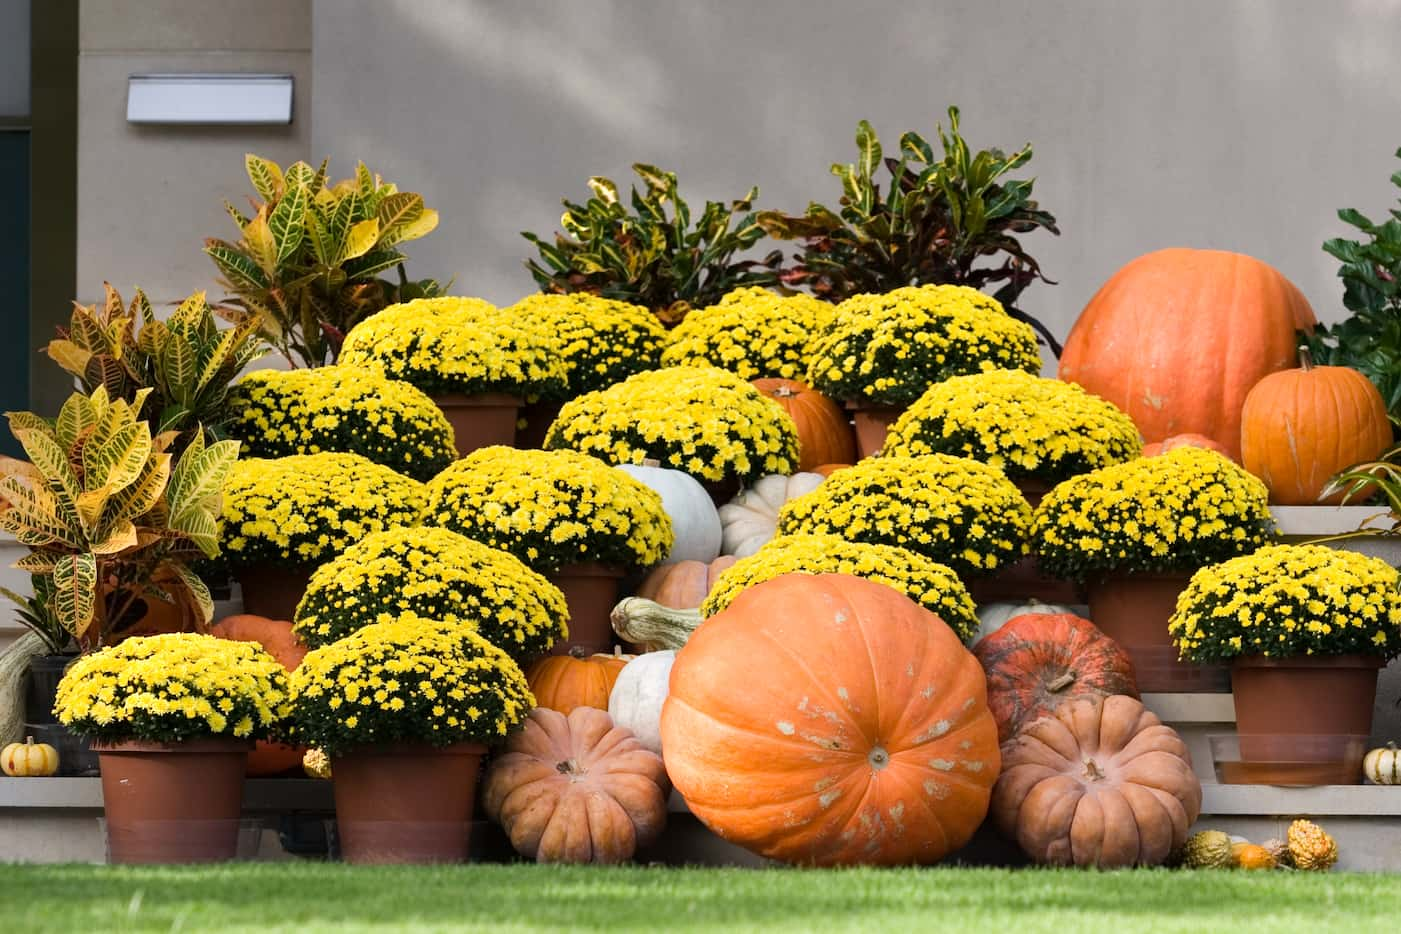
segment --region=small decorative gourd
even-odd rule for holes
[[[29,735],[24,743],[12,743],[0,750],[0,770],[8,777],[43,777],[55,775],[59,766],[59,758],[56,750],[50,745],[42,743],[35,743],[33,737]]]
[[[816,473],[798,473],[791,476],[775,474],[762,477],[718,509],[722,528],[722,554],[744,557],[752,554],[774,537],[777,530],[778,513],[787,501],[814,491],[826,478]]]
[[[1389,742],[1386,746],[1369,751],[1364,758],[1363,769],[1365,777],[1375,785],[1401,785],[1401,751],[1394,742]]]
[[[616,725],[631,730],[644,747],[660,755],[662,751],[660,728],[661,710],[668,694],[670,673],[676,657],[674,649],[646,653],[629,662],[620,673],[609,698],[608,711]]]
[[[542,863],[618,863],[631,858],[638,847],[654,842],[664,827],[669,780],[660,756],[644,748],[629,730],[616,726],[606,711],[581,706],[567,716],[541,707],[532,711],[523,728],[508,740],[503,753],[492,763],[485,780],[483,800],[486,816],[502,825],[518,854]]]
[[[1245,870],[1270,870],[1276,868],[1276,862],[1274,857],[1268,849],[1263,846],[1246,842],[1234,844],[1232,848],[1232,853],[1236,867]]]
[[[698,608],[674,609],[642,597],[630,597],[618,602],[611,614],[612,627],[619,638],[648,652],[680,649],[703,620]]]

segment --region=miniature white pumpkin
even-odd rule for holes
[[[1396,743],[1392,742],[1383,747],[1373,749],[1367,753],[1364,759],[1363,768],[1365,777],[1375,785],[1401,785],[1401,750],[1398,750]]]
[[[1034,599],[1023,602],[998,602],[985,604],[978,607],[976,612],[979,620],[979,627],[974,643],[975,644],[998,630],[1013,618],[1023,615],[1048,615],[1069,614],[1087,618],[1087,612],[1080,612],[1086,608],[1043,603]]]
[[[670,562],[692,560],[708,563],[721,554],[722,531],[720,519],[711,497],[697,480],[686,472],[650,465],[624,464],[617,467],[662,496],[664,508],[673,525],[674,544],[666,560]]]
[[[740,491],[730,502],[719,508],[719,517],[722,527],[722,553],[742,558],[753,554],[776,535],[778,512],[787,501],[815,490],[825,478],[822,474],[804,472],[789,476],[776,474],[761,477],[750,487]]]
[[[644,747],[660,755],[662,751],[660,729],[661,710],[668,694],[670,673],[676,656],[675,650],[648,652],[638,656],[623,667],[611,692],[608,704],[608,711],[615,724],[630,729]]]

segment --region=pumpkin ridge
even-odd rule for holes
[[[699,708],[683,698],[669,694],[666,703],[685,707],[691,714],[708,720],[730,731],[762,738],[769,742],[791,745],[801,749],[809,755],[814,749],[821,750],[824,754],[843,758],[864,757],[864,753],[859,753],[854,749],[833,748],[804,738],[797,732],[790,736],[781,734],[776,735],[761,729],[744,726],[727,721],[714,714]]]
[[[847,705],[827,684],[822,676],[812,670],[806,661],[797,655],[773,633],[763,630],[755,630],[757,634],[774,646],[794,664],[819,688],[826,694],[829,702],[835,702],[827,708],[845,720],[850,726],[855,727],[855,733],[860,736],[868,748],[859,754],[863,758],[876,743],[856,716]],[[836,749],[835,751],[855,752],[856,750],[846,750]]]

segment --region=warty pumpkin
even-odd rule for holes
[[[1299,348],[1299,368],[1274,373],[1260,380],[1245,399],[1241,427],[1241,464],[1264,481],[1270,492],[1270,502],[1283,505],[1337,504],[1344,498],[1342,490],[1325,498],[1321,496],[1333,476],[1353,465],[1375,459],[1391,445],[1392,431],[1384,401],[1375,385],[1358,371],[1347,367],[1313,366],[1307,349]]]
[[[527,681],[537,705],[567,715],[580,706],[606,710],[611,691],[622,669],[635,656],[622,654],[616,647],[613,654],[587,654],[576,647],[570,654],[545,656],[533,663],[526,672]]]
[[[854,433],[848,416],[836,402],[801,381],[778,378],[762,378],[751,381],[757,389],[785,410],[796,426],[799,442],[799,471],[811,471],[819,466],[834,463],[852,463],[856,458],[856,445]]]
[[[1037,863],[1107,868],[1160,864],[1187,841],[1188,830],[1200,813],[1202,790],[1182,739],[1133,697],[1113,696],[1106,698],[1083,698],[1061,705],[1052,715],[1033,722],[1003,747],[1003,771],[993,792],[992,813],[997,827]]]
[[[1311,330],[1317,319],[1302,293],[1272,266],[1246,255],[1214,250],[1166,249],[1143,255],[1121,268],[1095,294],[1076,321],[1066,341],[1058,375],[1115,404],[1129,414],[1149,444],[1188,432],[1206,435],[1222,445],[1236,461],[1240,458],[1241,409],[1248,392],[1264,375],[1294,366],[1296,330]]]
[[[664,510],[670,519],[674,535],[673,545],[667,557],[668,561],[711,561],[720,554],[722,535],[719,515],[710,494],[694,477],[682,471],[661,467],[658,461],[650,460],[641,465],[625,464],[616,467],[661,495]]]
[[[1171,436],[1160,441],[1146,444],[1142,448],[1141,456],[1148,457],[1160,455],[1180,447],[1196,447],[1214,451],[1230,459],[1231,454],[1225,447],[1213,439],[1201,434],[1193,433],[1184,433]]]
[[[211,627],[210,634],[225,640],[257,643],[287,670],[292,671],[299,667],[309,650],[294,633],[292,623],[250,614],[239,614],[224,618]],[[307,749],[261,739],[249,753],[246,774],[253,777],[275,775],[301,768]]]
[[[675,609],[687,609],[698,608],[710,592],[719,576],[738,560],[732,555],[723,555],[709,562],[693,561],[680,561],[659,566],[651,571],[637,588],[636,596],[654,601],[663,606]]]
[[[751,555],[773,538],[777,530],[778,513],[787,501],[815,490],[826,478],[816,473],[800,473],[789,476],[775,474],[762,477],[718,509],[722,528],[722,553],[736,557],[745,557]]]
[[[484,789],[484,808],[488,818],[502,825],[518,853],[542,863],[619,863],[632,857],[638,847],[654,842],[664,827],[669,784],[661,756],[644,748],[629,730],[616,726],[606,711],[581,706],[565,716],[554,710],[536,708],[488,769]]]
[[[669,677],[677,654],[673,649],[646,653],[629,662],[621,671],[609,696],[608,711],[616,725],[630,730],[644,747],[660,755],[662,751],[660,731],[661,711],[669,691]]]
[[[1133,666],[1127,652],[1087,620],[1068,614],[1030,614],[1017,617],[977,644],[973,650],[987,677],[989,706],[997,722],[1000,741],[1008,741],[1027,724],[1051,714],[1065,702],[1082,696],[1138,695]]]
[[[668,772],[692,813],[722,838],[770,858],[810,865],[933,863],[966,844],[982,822],[999,765],[995,722],[987,709],[983,671],[947,624],[894,589],[851,576],[787,574],[748,588],[726,609],[708,619],[677,654],[660,725]]]

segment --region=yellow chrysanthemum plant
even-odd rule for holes
[[[507,315],[529,322],[555,335],[565,371],[563,386],[541,392],[541,401],[558,402],[607,387],[630,376],[659,366],[666,332],[653,313],[646,307],[583,292],[564,294],[532,294],[504,310]]]
[[[270,459],[240,460],[230,472],[224,487],[222,537],[225,553],[231,565],[272,564],[309,566],[321,565],[370,533],[420,522],[424,501],[424,486],[417,481],[356,454],[331,452]]]
[[[271,458],[326,452],[355,453],[421,481],[429,479],[457,458],[452,428],[444,414],[424,392],[407,382],[388,378],[376,370],[342,365],[311,369],[254,371],[232,387],[230,434],[242,440],[245,457]]]
[[[558,338],[545,328],[474,297],[423,298],[388,307],[357,324],[346,336],[339,360],[341,364],[378,369],[390,378],[410,382],[431,396],[450,394],[472,395],[502,393],[534,399],[560,391],[566,383],[566,370]]]
[[[719,484],[748,482],[767,474],[792,474],[798,467],[797,429],[788,414],[739,376],[714,367],[675,366],[637,374],[620,383],[566,403],[545,439],[546,448],[579,450],[613,464],[642,464],[651,459],[666,467],[686,472],[703,482]]]
[[[1044,571],[1064,579],[1082,581],[1113,573],[1138,572],[1189,572],[1257,549],[1273,540],[1277,529],[1268,508],[1268,492],[1262,481],[1215,452],[1188,447],[1099,469],[1067,480],[1050,491],[1034,511],[1031,533],[1032,546]]]
[[[690,312],[677,327],[669,332],[661,360],[664,366],[709,365],[731,371],[743,379],[774,378],[803,379],[807,371],[808,347],[814,336],[833,319],[833,305],[804,294],[784,296],[760,287],[745,287],[730,291],[716,304]]]
[[[976,608],[965,586],[953,570],[924,556],[900,547],[847,541],[834,535],[788,535],[773,539],[752,555],[742,558],[721,575],[700,608],[701,616],[708,617],[722,611],[746,588],[788,573],[820,574],[837,573],[861,577],[895,588],[938,616],[965,641],[971,640],[979,629]]]
[[[393,743],[423,743],[440,747],[463,743],[497,744],[515,730],[536,704],[520,668],[502,649],[485,640],[475,626],[421,618],[410,612],[394,618],[375,623],[309,653],[291,677],[291,734],[296,742],[325,751],[332,758],[360,747]]]
[[[104,742],[176,742],[198,738],[221,737],[252,740],[281,737],[290,708],[288,676],[283,666],[255,643],[231,641],[193,632],[129,638],[118,644],[81,657],[69,667],[58,686],[54,711],[60,723],[78,734]]]
[[[591,456],[571,451],[544,451],[494,446],[479,449],[449,467],[428,484],[425,523],[450,530],[511,554],[538,572],[552,572],[570,564],[595,563],[619,569],[652,567],[667,557],[675,535],[660,495],[641,482]]]
[[[1180,598],[1168,628],[1183,658],[1200,663],[1219,662],[1246,655],[1280,658],[1313,655],[1367,655],[1391,658],[1401,654],[1401,577],[1395,568],[1379,558],[1317,545],[1274,545],[1197,570]]]
[[[834,398],[883,406],[902,407],[914,402],[932,385],[955,376],[1008,369],[1039,373],[1041,364],[1035,333],[1031,326],[1008,315],[997,300],[968,286],[935,285],[900,288],[884,294],[862,294],[849,298],[834,308],[832,323],[813,340],[806,383]]]
[[[949,378],[930,387],[891,427],[882,450],[885,455],[916,456],[939,453],[968,457],[997,467],[1014,480],[1053,484],[1088,471],[1139,457],[1142,447],[1139,431],[1130,417],[1112,403],[1091,394],[1072,383],[1043,378],[1021,370],[994,370]]]
[[[997,468],[966,458],[937,454],[918,457],[872,457],[832,474],[812,492],[788,501],[778,515],[778,535],[817,534],[835,535],[850,541],[904,548],[952,570],[961,577],[983,576],[1022,558],[1032,510],[1016,486]]]
[[[567,635],[568,610],[563,595],[553,584],[509,553],[472,540],[447,529],[427,527],[402,527],[370,534],[315,571],[295,615],[294,630],[308,647],[320,648],[372,624],[412,614],[432,620],[475,626],[480,634],[520,663],[545,653],[557,639]]]

